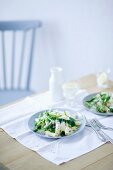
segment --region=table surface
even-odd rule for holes
[[[109,143],[107,143],[96,149],[95,150],[88,153],[79,157],[68,162],[58,166],[52,163],[41,157],[41,156],[27,148],[22,145],[14,139],[8,135],[1,128],[0,130],[0,170],[9,170],[7,169],[14,170],[63,170],[113,170],[113,145]],[[96,87],[96,79],[95,75],[88,75],[74,82],[78,83],[79,87],[87,90],[90,92],[97,92],[103,90]],[[103,91],[113,91],[113,84],[110,80],[111,88],[107,89]],[[1,107],[5,107],[7,106],[3,106]]]

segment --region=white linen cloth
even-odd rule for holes
[[[29,129],[28,125],[28,121],[31,116],[32,115],[38,111],[45,109],[43,108],[56,107],[66,107],[66,106],[65,102],[61,102],[56,104],[52,104],[50,99],[49,97],[49,93],[46,93],[32,98],[28,97],[21,101],[16,104],[11,105],[2,109],[0,109],[0,127],[19,142],[30,149],[37,152],[39,154],[46,159],[58,165],[60,164],[68,161],[91,151],[100,146],[104,144],[104,143],[100,141],[94,131],[89,127],[85,127],[85,129],[80,133],[74,136],[55,140],[42,138],[36,135]],[[84,110],[84,109],[81,102],[83,98],[88,93],[85,91],[79,91],[76,98],[75,103],[75,110],[81,112],[81,113],[86,115],[87,118],[98,117],[99,119],[102,118],[100,121],[105,125],[113,127],[113,117],[109,117],[103,118],[105,117],[98,116],[90,112]],[[113,131],[104,131],[112,138],[113,138]]]

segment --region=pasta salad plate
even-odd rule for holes
[[[97,114],[103,116],[113,116],[113,94],[111,93],[105,92],[101,92],[99,93],[94,93],[87,96],[83,99],[83,104],[87,110],[88,110],[94,113],[95,114]]]
[[[76,113],[73,109],[61,108],[54,108],[50,109],[49,109],[38,112],[31,116],[28,122],[28,125],[31,130],[37,135],[41,137],[57,139],[58,138],[63,138],[71,136],[79,133],[83,130],[85,126],[85,121],[86,123],[84,116],[80,113]]]

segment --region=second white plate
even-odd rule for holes
[[[83,99],[83,104],[86,109],[86,110],[90,111],[95,114],[103,116],[113,116],[113,113],[109,112],[106,113],[98,112],[95,110],[91,109],[87,107],[86,108],[85,102],[91,99],[99,93],[94,93],[92,94],[91,94],[87,96]]]

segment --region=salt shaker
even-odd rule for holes
[[[62,73],[63,69],[59,67],[54,67],[49,71],[51,71],[51,75],[49,81],[49,89],[52,102],[56,102],[60,101],[64,99],[62,86],[63,82],[63,80]]]

